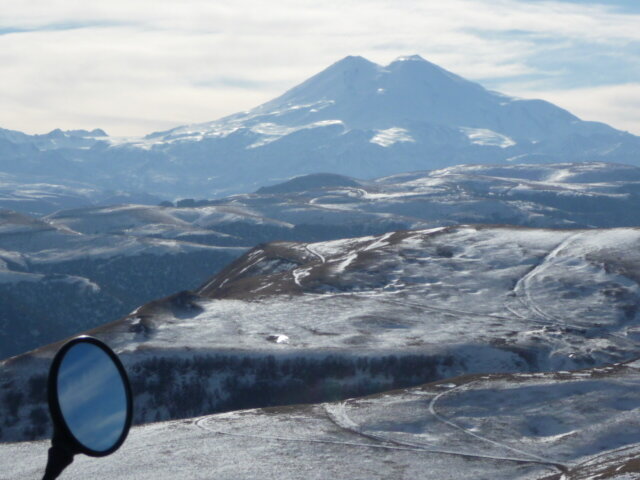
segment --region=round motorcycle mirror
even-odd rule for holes
[[[73,460],[73,455],[80,453],[96,457],[106,456],[116,451],[126,439],[132,421],[132,397],[127,375],[122,364],[114,352],[102,342],[92,337],[78,337],[65,344],[57,353],[50,368],[48,384],[48,399],[54,430],[47,469],[43,480],[54,480]]]

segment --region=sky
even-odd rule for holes
[[[361,55],[384,66],[402,55],[415,54],[493,90],[520,97],[547,99],[586,120],[598,120],[640,136],[640,2],[636,0],[564,1],[528,0],[323,0],[275,0],[268,2],[257,0],[109,0],[0,0],[0,127],[38,134],[55,129],[102,128],[114,136],[135,136],[192,123],[205,122],[254,107],[277,96],[347,55]]]

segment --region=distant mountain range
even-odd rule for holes
[[[346,57],[279,97],[251,110],[207,123],[184,126],[138,138],[114,139],[101,130],[54,131],[48,134],[32,136],[0,129],[0,182],[27,183],[36,183],[115,192],[145,192],[166,198],[192,197],[207,198],[233,193],[253,191],[261,186],[277,183],[298,175],[326,172],[362,178],[371,178],[408,171],[440,168],[463,163],[490,164],[602,161],[640,165],[640,138],[599,123],[582,121],[572,114],[545,101],[518,99],[487,90],[417,56],[402,57],[383,68],[361,57]]]

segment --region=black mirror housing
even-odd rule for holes
[[[124,442],[131,426],[133,406],[131,389],[125,369],[115,353],[104,343],[92,337],[84,336],[75,338],[63,345],[54,358],[50,369],[48,381],[48,403],[54,429],[46,472],[43,480],[54,480],[72,461],[75,454],[81,453],[94,457],[103,457],[115,452]]]

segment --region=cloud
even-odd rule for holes
[[[237,0],[233,2],[146,0],[132,1],[24,0],[5,6],[0,21],[0,101],[5,108],[0,111],[0,126],[38,133],[56,128],[104,128],[112,134],[142,134],[184,123],[207,121],[252,107],[279,94],[348,54],[359,54],[384,65],[399,55],[416,53],[459,74],[480,81],[494,89],[553,91],[626,83],[639,76],[640,15],[596,3],[547,1],[487,0],[451,0],[447,2],[418,2],[407,0],[328,0],[320,3],[309,0],[278,0],[271,2]]]

